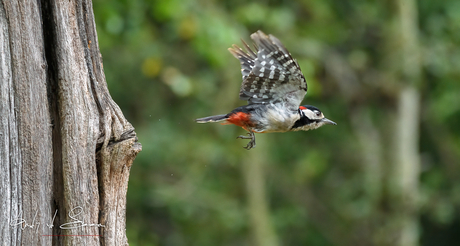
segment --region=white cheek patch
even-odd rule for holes
[[[303,110],[304,113],[306,117],[312,120],[316,120],[324,118],[324,114],[323,116],[322,112],[320,116],[317,116],[315,112],[310,110]]]
[[[313,113],[312,111],[308,110],[303,110],[304,113],[307,118],[312,119],[313,119],[314,114]]]

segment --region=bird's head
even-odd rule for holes
[[[302,130],[306,131],[309,130],[316,129],[326,124],[337,125],[336,123],[324,117],[324,115],[318,108],[309,105],[299,106],[298,112],[300,116],[300,120],[296,121],[292,128],[292,131],[298,131]]]

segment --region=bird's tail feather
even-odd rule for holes
[[[221,115],[218,115],[205,117],[197,119],[196,120],[197,123],[203,123],[214,122],[218,122],[226,120],[228,118],[226,113]]]

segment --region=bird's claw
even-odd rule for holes
[[[239,139],[237,138],[244,139],[251,139],[247,145],[248,146],[242,147],[244,148],[248,150],[249,150],[255,147],[256,145],[255,140],[255,136],[253,132],[250,132],[246,135],[250,135],[248,136],[241,135],[236,138]]]
[[[247,144],[248,145],[242,148],[244,148],[248,150],[249,150],[255,147],[256,145],[255,141],[253,140],[252,140]]]

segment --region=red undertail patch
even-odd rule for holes
[[[221,123],[224,124],[233,124],[241,127],[245,129],[246,131],[248,126],[252,126],[252,122],[250,120],[250,115],[246,113],[241,112],[237,112],[229,116],[225,123]]]

